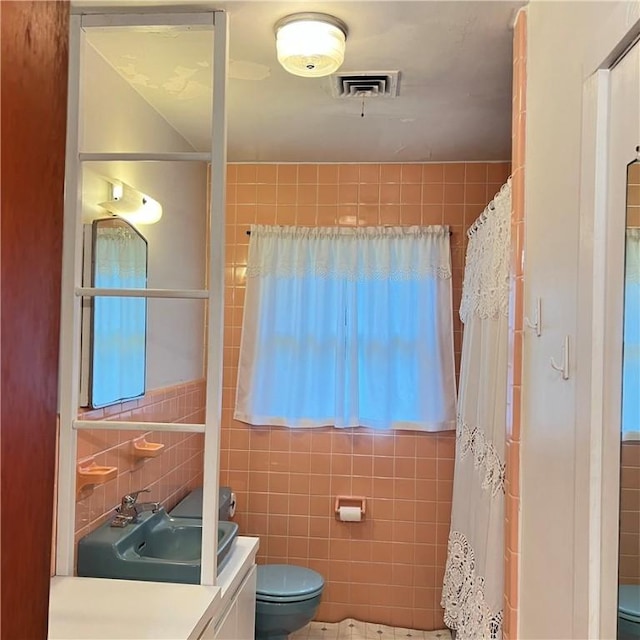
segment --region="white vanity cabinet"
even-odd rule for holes
[[[232,549],[219,574],[216,586],[77,577],[55,577],[51,580],[48,640],[126,640],[148,638],[159,640],[254,640],[256,573],[255,559],[259,543],[258,538],[240,536],[234,541]]]
[[[235,542],[235,547],[227,563],[223,568],[218,577],[218,583],[222,590],[221,604],[218,610],[220,613],[214,617],[201,636],[201,640],[254,640],[256,588],[257,570],[255,563],[255,558],[258,547],[258,538],[240,537]]]
[[[247,576],[218,619],[209,626],[201,636],[202,640],[254,640],[255,618],[256,583],[256,568],[254,564],[249,571]]]
[[[257,575],[257,567],[254,565],[241,592],[240,592],[236,601],[236,620],[237,638],[250,640],[254,640],[255,634],[256,585]],[[223,637],[218,636],[219,640],[224,640]]]

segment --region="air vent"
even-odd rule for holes
[[[400,71],[394,71],[390,72],[345,72],[332,75],[332,92],[334,97],[339,98],[370,98],[377,97],[394,98],[398,96],[399,80]]]

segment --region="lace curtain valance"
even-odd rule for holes
[[[112,227],[100,225],[96,231],[95,249],[94,254],[95,269],[97,276],[103,282],[109,278],[115,278],[121,288],[146,287],[147,263],[147,255],[146,242],[134,231],[125,227]]]
[[[255,225],[250,228],[252,240],[247,269],[247,278],[268,275],[283,277],[302,277],[307,275],[326,278],[408,280],[430,276],[441,278],[451,278],[451,266],[449,252],[443,249],[448,243],[449,228],[445,226],[373,227],[352,228],[348,227],[279,227]],[[295,239],[301,241],[287,247],[287,254],[283,254],[282,239]],[[415,241],[410,244],[405,243],[409,237]]]
[[[626,228],[626,244],[625,267],[625,283],[640,283],[640,228],[632,227]]]

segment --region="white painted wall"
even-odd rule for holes
[[[101,176],[117,178],[158,200],[163,205],[163,217],[157,224],[139,226],[149,243],[149,270],[148,287],[153,288],[204,288],[205,278],[206,196],[206,165],[202,163],[90,163],[89,168]],[[84,124],[80,148],[87,152],[113,152],[192,151],[191,146],[116,73],[91,46],[87,46],[83,75],[84,92],[83,96]],[[152,389],[203,377],[204,302],[200,301],[149,300],[148,324],[147,388]],[[96,213],[92,198],[102,190],[95,176],[88,176],[85,185],[83,211]]]
[[[590,106],[583,102],[593,80],[588,80],[635,21],[640,4],[635,0],[628,2],[549,2],[533,0],[528,8],[526,186],[525,314],[539,295],[543,301],[543,333],[539,339],[530,331],[525,338],[523,380],[523,416],[521,457],[521,557],[519,595],[520,612],[518,638],[589,638],[589,478],[592,469],[590,431],[591,410],[592,356],[590,304],[593,279],[593,229],[581,214],[581,194],[590,189],[581,178],[585,156],[593,169],[594,122],[588,118]],[[551,356],[559,362],[564,336],[571,336],[571,380],[565,381],[549,366]]]

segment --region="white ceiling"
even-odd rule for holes
[[[445,0],[321,2],[230,1],[214,4],[230,13],[230,74],[228,90],[228,157],[230,161],[383,161],[387,162],[503,160],[510,159],[511,127],[512,22],[522,0]],[[181,33],[91,33],[90,43],[199,151],[209,148],[212,34],[196,31]],[[299,10],[328,12],[347,23],[349,30],[345,60],[340,71],[400,71],[400,91],[397,99],[375,98],[365,100],[365,117],[361,117],[361,101],[331,97],[330,78],[302,78],[286,73],[276,60],[273,26],[279,18]],[[96,10],[91,0],[74,2],[74,7]],[[124,1],[112,4],[131,6],[142,3]],[[195,3],[211,8],[212,2]],[[165,5],[181,2],[153,2]]]

